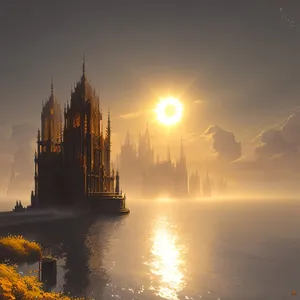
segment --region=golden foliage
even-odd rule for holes
[[[42,250],[40,245],[35,242],[31,242],[27,240],[22,236],[13,236],[9,236],[0,238],[0,261],[8,260],[16,262],[26,262],[37,261],[41,258],[42,254]]]
[[[42,284],[38,281],[36,277],[32,276],[21,276],[17,271],[15,267],[6,265],[4,264],[0,264],[0,290],[1,300],[24,300],[41,299],[50,300],[54,299],[59,300],[80,300],[80,298],[71,298],[58,293],[44,292],[42,289]]]
[[[0,266],[0,300],[29,300],[33,299],[58,300],[84,300],[80,298],[71,298],[58,293],[44,292],[42,289],[42,283],[38,281],[38,278],[34,276],[21,276],[18,272],[15,266],[10,266],[2,263]],[[22,236],[13,236],[9,236],[0,238],[0,261],[8,260],[15,262],[23,262],[38,261],[42,256],[42,250],[40,245],[35,242],[31,242],[27,240]]]

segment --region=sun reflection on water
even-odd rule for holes
[[[152,259],[149,264],[151,275],[151,289],[155,291],[156,295],[169,300],[178,300],[178,292],[182,291],[186,284],[185,271],[185,262],[184,258],[186,250],[184,246],[179,244],[178,237],[176,233],[176,228],[172,227],[170,223],[165,219],[160,219],[155,226],[152,241],[151,253]]]

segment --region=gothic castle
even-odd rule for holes
[[[193,198],[201,197],[211,197],[212,194],[220,196],[225,194],[227,186],[227,182],[221,177],[216,183],[214,193],[212,193],[212,187],[213,183],[208,173],[200,180],[200,176],[197,170],[192,171],[188,177],[186,157],[182,140],[181,141],[179,158],[174,163],[171,157],[170,148],[167,149],[167,160],[160,160],[158,155],[156,161],[154,158],[154,150],[151,144],[149,130],[147,127],[145,132],[142,136],[140,133],[137,147],[131,139],[128,131],[124,143],[118,156],[117,161],[121,171],[124,176],[123,185],[127,189],[137,191],[145,197],[154,197],[161,196],[182,197],[189,196]]]
[[[100,202],[101,209],[109,210],[113,206],[125,209],[125,198],[119,191],[119,173],[111,169],[111,127],[110,114],[108,113],[107,123],[105,133],[103,131],[103,119],[98,96],[88,81],[85,72],[85,64],[83,63],[82,76],[71,92],[71,100],[65,105],[63,114],[64,118],[63,123],[61,107],[54,95],[53,88],[53,83],[51,83],[51,94],[47,102],[43,105],[41,115],[41,128],[38,132],[37,143],[37,150],[35,154],[35,189],[32,193],[32,206],[44,207],[48,206],[65,205],[69,206],[76,205],[84,205],[89,201],[93,200],[93,206]]]
[[[120,166],[120,169],[125,178],[124,184],[128,189],[134,187],[135,189],[140,186],[140,191],[143,195],[152,197],[162,195],[166,195],[178,197],[188,195],[188,180],[185,154],[182,141],[181,140],[180,156],[176,163],[172,162],[169,147],[167,151],[167,160],[160,160],[158,156],[156,161],[154,161],[154,151],[151,146],[149,130],[147,128],[144,135],[139,136],[138,148],[131,142],[129,132],[127,132],[124,145],[121,147],[121,151],[119,155],[118,162]]]

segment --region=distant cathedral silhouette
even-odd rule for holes
[[[158,156],[156,162],[154,160],[154,150],[151,146],[150,136],[148,127],[147,125],[144,135],[139,134],[139,140],[137,148],[131,141],[129,132],[127,132],[124,144],[123,144],[118,158],[121,172],[124,177],[123,184],[128,188],[132,187],[139,188],[144,196],[156,196],[160,194],[165,194],[179,197],[188,195],[188,179],[185,153],[182,140],[181,139],[180,157],[174,164],[172,161],[169,146],[167,150],[167,160],[160,160]]]

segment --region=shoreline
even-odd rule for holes
[[[0,212],[0,228],[3,228],[13,226],[21,226],[25,224],[38,223],[46,223],[55,220],[67,219],[74,218],[80,215],[80,212],[73,211],[67,210],[69,211],[60,211],[52,209],[45,210],[41,210],[31,211],[31,210],[20,212],[12,212],[14,211],[6,212]]]

